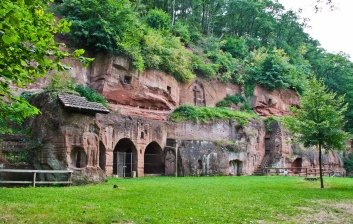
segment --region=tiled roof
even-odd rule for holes
[[[67,109],[85,112],[96,113],[101,113],[106,114],[110,111],[106,108],[100,103],[96,103],[87,101],[84,97],[68,94],[59,94],[58,96],[59,100],[64,106]]]

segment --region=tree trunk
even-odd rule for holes
[[[322,169],[322,154],[321,143],[319,143],[319,164],[320,174],[320,178],[321,188],[324,188],[323,182]]]
[[[172,5],[172,27],[174,27],[175,19],[175,0],[173,0]]]

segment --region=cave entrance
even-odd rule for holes
[[[113,174],[117,175],[120,177],[133,177],[134,172],[136,174],[137,167],[137,163],[136,148],[132,141],[128,138],[124,138],[120,140],[119,141],[114,148],[113,159]]]
[[[165,167],[164,166],[164,157],[162,152],[162,148],[160,146],[157,142],[151,142],[146,148],[144,156],[144,174],[147,175],[163,175]]]
[[[301,172],[302,162],[302,158],[298,158],[296,159],[292,162],[291,167],[292,168],[296,168],[292,170],[294,171],[293,172],[296,174],[299,174]]]
[[[234,176],[240,176],[242,172],[242,161],[238,160],[231,160],[229,163],[229,175]]]
[[[99,142],[99,167],[104,171],[105,171],[106,159],[106,150],[104,144],[101,142]]]

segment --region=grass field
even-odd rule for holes
[[[266,177],[246,176],[236,177],[156,177],[129,179],[110,179],[107,183],[85,186],[62,187],[12,188],[0,188],[0,223],[353,223],[353,178],[331,178],[327,177],[324,179],[325,189],[320,189],[319,182],[305,181],[303,177],[290,177],[270,176]],[[119,185],[115,189],[113,185]]]

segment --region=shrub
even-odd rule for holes
[[[246,103],[246,101],[244,97],[238,93],[239,94],[231,95],[227,95],[224,100],[220,101],[215,105],[218,107],[228,107],[232,105],[232,104],[237,105],[239,103]]]
[[[164,30],[170,30],[171,26],[171,19],[169,14],[160,9],[154,9],[149,11],[145,19],[147,24],[151,27],[155,29]]]
[[[248,47],[243,39],[239,38],[232,38],[230,37],[226,39],[224,44],[221,47],[222,50],[231,54],[233,56],[231,57],[243,59],[248,53]]]
[[[57,5],[55,11],[62,16],[72,24],[70,34],[71,38],[76,46],[88,49],[92,52],[105,52],[117,54],[124,54],[132,59],[136,67],[141,71],[143,70],[143,62],[140,53],[141,51],[140,42],[143,36],[143,27],[139,21],[137,13],[133,9],[130,2],[127,0],[118,0],[120,1],[110,0],[103,1],[97,0],[62,0],[62,3]]]
[[[351,154],[348,154],[348,158],[344,158],[343,160],[344,164],[344,168],[348,171],[346,172],[353,172],[353,153],[349,153]]]
[[[83,85],[77,85],[73,90],[79,93],[81,95],[79,96],[85,97],[85,98],[87,101],[100,103],[105,106],[107,107],[108,105],[104,97],[96,92],[91,88]]]
[[[208,78],[213,77],[215,77],[217,73],[218,67],[217,65],[210,63],[205,63],[205,59],[204,61],[200,56],[193,54],[191,56],[191,67],[195,73],[202,75]]]
[[[188,26],[183,24],[182,22],[178,21],[177,21],[173,27],[172,32],[175,36],[180,37],[180,40],[184,43],[189,43],[191,38]]]
[[[75,86],[71,76],[68,72],[62,71],[64,72],[57,72],[50,75],[50,79],[49,83],[44,89],[45,91],[49,91],[68,90],[75,88],[73,87]]]
[[[22,92],[20,96],[26,100],[26,101],[30,102],[31,97],[36,93],[32,91],[25,91],[23,92]]]
[[[264,119],[264,121],[265,127],[267,132],[272,132],[272,128],[271,127],[272,123],[277,121],[275,117],[274,116],[270,116]]]
[[[162,70],[169,74],[173,76],[180,82],[187,82],[191,80],[195,77],[191,71],[191,65],[190,54],[186,50],[177,37],[172,36],[172,35],[162,31],[154,30],[153,31],[150,27],[147,31],[144,37],[144,49],[143,47],[144,58],[147,68],[152,68]]]
[[[239,111],[235,111],[224,108],[217,108],[199,107],[183,105],[175,109],[171,116],[171,120],[177,122],[185,121],[190,120],[198,123],[201,121],[204,123],[211,120],[215,120],[219,119],[224,120],[237,120],[240,125],[247,124],[249,119],[255,119],[259,117],[254,113],[245,112]]]

